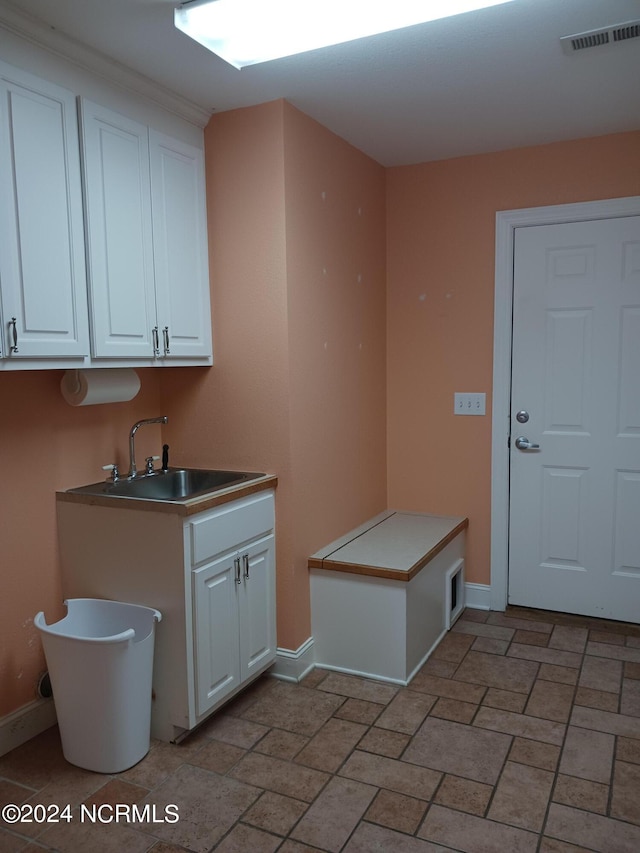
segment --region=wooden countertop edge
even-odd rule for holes
[[[308,561],[308,568],[340,572],[407,582],[417,575],[420,571],[458,535],[467,528],[469,523],[468,518],[464,518],[446,535],[440,540],[417,562],[406,571],[363,564],[339,562],[328,558],[322,559],[311,557]]]
[[[112,508],[137,510],[173,514],[184,516],[190,516],[224,504],[243,497],[276,487],[279,479],[274,475],[266,475],[265,477],[245,484],[218,491],[209,495],[182,502],[155,501],[139,499],[118,498],[61,491],[56,491],[56,501],[68,502]]]

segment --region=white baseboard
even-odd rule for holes
[[[269,672],[272,676],[286,681],[299,682],[315,667],[314,652],[313,646],[314,642],[313,637],[312,636],[295,651],[282,648],[278,648],[276,660]]]
[[[369,672],[330,664],[326,664],[322,662],[318,662],[313,665],[320,669],[332,672],[336,672],[341,674],[363,678],[379,682],[391,684],[403,687],[407,686],[409,681],[402,680],[370,673]]]
[[[38,699],[22,707],[0,719],[0,756],[19,746],[57,723],[53,699]]]
[[[472,609],[489,610],[491,601],[491,587],[487,585],[466,582],[465,585],[465,606]]]

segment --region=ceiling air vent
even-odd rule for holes
[[[564,52],[570,54],[586,49],[609,44],[616,44],[631,39],[640,38],[640,21],[633,21],[600,29],[562,37],[560,39]]]

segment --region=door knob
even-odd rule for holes
[[[516,447],[520,450],[536,450],[540,449],[540,445],[535,443],[530,442],[530,440],[524,436],[519,436],[515,441]]]

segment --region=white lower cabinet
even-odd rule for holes
[[[194,571],[193,576],[195,659],[195,678],[198,715],[204,714],[240,685],[262,671],[265,665],[271,663],[275,657],[274,588],[274,536],[270,535],[234,553],[223,556]]]
[[[156,607],[163,615],[156,629],[151,736],[166,741],[175,740],[198,724],[273,663],[276,657],[275,553],[274,489],[268,489],[186,517],[166,510],[165,504],[159,512],[137,509],[134,501],[107,506],[73,502],[58,494],[57,513],[64,596],[106,598]]]

